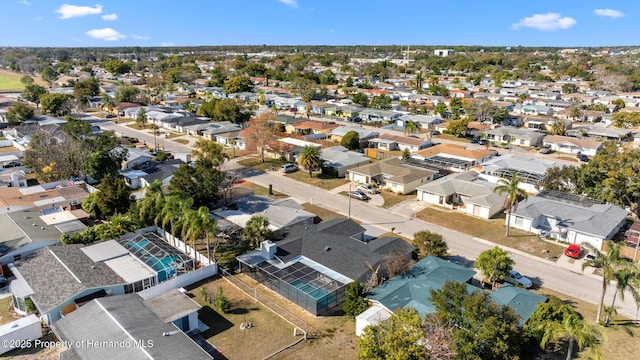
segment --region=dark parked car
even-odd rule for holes
[[[116,118],[116,115],[112,114],[107,114],[105,117],[105,118],[110,119],[112,118]]]
[[[474,137],[470,140],[470,143],[474,144],[478,144],[480,140],[480,138],[476,136]]]
[[[365,201],[370,199],[370,197],[361,191],[352,191],[348,193],[348,196],[356,199]]]
[[[478,142],[479,145],[483,145],[487,144],[488,140],[484,139],[480,139]]]
[[[589,157],[585,154],[579,153],[578,152],[577,157],[580,161],[587,162],[589,161]]]

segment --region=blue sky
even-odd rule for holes
[[[154,0],[129,0],[56,2],[51,0],[1,0],[3,17],[0,23],[0,46],[61,46],[65,47],[106,46],[171,46],[268,44],[272,45],[408,45],[563,46],[597,46],[638,45],[640,41],[640,1],[543,0],[531,1],[467,0],[450,1],[418,0],[216,0],[182,1]]]

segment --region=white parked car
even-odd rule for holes
[[[531,280],[526,277],[523,276],[515,270],[511,269],[513,270],[510,270],[510,275],[505,278],[504,281],[512,284],[517,286],[521,286],[527,289],[532,287],[533,284]]]
[[[370,185],[366,184],[362,184],[357,186],[357,190],[358,190],[365,193],[372,194],[379,194],[379,191],[374,187]]]

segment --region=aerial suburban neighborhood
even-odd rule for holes
[[[115,46],[0,46],[0,358],[31,359],[538,359],[575,358],[634,359],[639,351],[640,265],[640,48],[632,46],[529,46],[325,45]],[[102,6],[63,5],[56,11],[62,19],[102,14]],[[118,20],[116,13],[100,15],[105,22]],[[299,9],[297,1],[279,1],[280,5]],[[126,37],[109,27],[114,40]],[[618,10],[598,9],[608,18]]]

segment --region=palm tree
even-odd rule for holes
[[[640,270],[637,264],[629,261],[622,261],[623,266],[613,274],[613,279],[616,283],[616,286],[610,309],[615,312],[615,304],[617,295],[620,294],[620,299],[624,301],[625,291],[629,291],[634,299],[635,303],[640,307]],[[606,315],[604,321],[605,325],[608,325],[610,320],[611,315]]]
[[[578,118],[582,118],[582,113],[583,115],[582,109],[578,106],[573,106],[569,108],[569,112],[568,114],[574,121]]]
[[[158,153],[157,152],[157,144],[156,137],[158,133],[159,135],[159,126],[155,124],[152,123],[149,127],[152,131],[154,138],[154,152]]]
[[[274,236],[272,232],[269,228],[269,220],[262,216],[253,216],[247,222],[243,230],[242,237],[243,241],[248,245],[253,248],[257,248],[262,241],[269,240]]]
[[[616,271],[620,266],[621,262],[623,261],[620,255],[620,249],[621,245],[608,241],[608,248],[606,253],[604,253],[590,244],[584,243],[584,247],[590,251],[590,252],[595,258],[586,260],[582,265],[582,270],[589,266],[602,268],[603,275],[602,282],[601,296],[596,316],[596,321],[600,323],[600,319],[604,302],[604,297],[609,283],[614,277]]]
[[[236,139],[232,138],[228,141],[231,146],[232,146],[233,152],[233,158],[237,157],[236,156],[236,147],[237,143]]]
[[[569,341],[566,359],[571,360],[574,348],[577,343],[578,349],[581,350],[587,347],[591,347],[595,355],[595,358],[600,358],[600,353],[597,347],[599,343],[599,339],[602,335],[602,331],[599,326],[591,326],[568,304],[563,304],[559,310],[564,314],[561,322],[550,320],[541,322],[535,329],[542,332],[542,336],[540,342],[541,347],[544,348],[550,343],[561,341]]]
[[[163,231],[168,223],[170,226],[172,235],[175,236],[176,234],[176,220],[188,210],[192,207],[193,203],[193,198],[185,198],[179,195],[173,195],[165,196],[163,207],[159,215],[161,220],[162,227]]]
[[[504,205],[507,212],[506,227],[506,236],[509,236],[510,220],[511,213],[517,209],[520,199],[520,198],[527,199],[529,195],[523,189],[519,188],[520,178],[519,180],[515,171],[509,179],[502,178],[498,182],[499,185],[494,188],[492,192],[500,194],[506,193]]]
[[[407,133],[412,134],[417,133],[422,125],[419,122],[410,120],[406,120],[404,123],[404,134],[406,135]]]
[[[207,259],[211,261],[210,236],[214,235],[217,227],[216,221],[210,217],[210,212],[209,208],[205,206],[201,206],[195,211],[190,219],[189,229],[186,233],[186,238],[192,240],[193,248],[196,249],[195,240],[204,235],[206,239],[207,249]]]
[[[565,135],[566,131],[566,126],[563,122],[557,121],[553,123],[551,127],[551,131],[553,135]]]
[[[300,165],[304,167],[309,172],[309,176],[312,177],[312,172],[316,169],[321,167],[322,163],[321,153],[319,147],[311,145],[307,145],[300,150],[299,157],[299,161]]]

